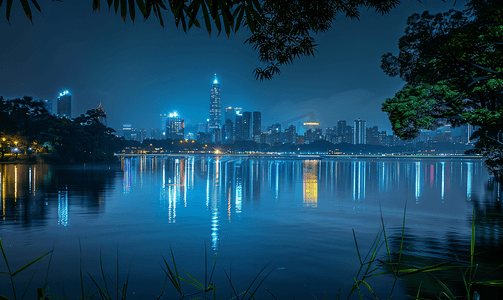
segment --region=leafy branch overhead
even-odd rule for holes
[[[324,32],[331,28],[333,22],[339,13],[345,17],[358,19],[360,15],[360,9],[372,9],[381,14],[387,13],[401,1],[399,0],[262,0],[110,0],[105,0],[109,10],[113,9],[125,22],[128,16],[133,23],[137,17],[137,11],[145,21],[153,14],[158,21],[160,25],[164,27],[163,13],[169,12],[173,14],[175,26],[186,32],[194,26],[205,29],[210,35],[215,28],[218,36],[223,30],[228,37],[242,27],[246,27],[252,35],[244,42],[251,44],[254,50],[258,51],[259,60],[267,66],[263,67],[257,67],[254,72],[257,79],[272,79],[274,75],[280,73],[280,67],[291,64],[294,60],[304,56],[312,56],[317,45],[313,36],[320,32]],[[28,19],[33,22],[30,4],[41,13],[41,9],[36,0],[15,0],[20,2]],[[6,11],[6,18],[10,23],[10,16],[13,0],[0,0],[0,8],[5,1]],[[93,11],[100,10],[102,0],[91,0]]]

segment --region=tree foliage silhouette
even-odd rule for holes
[[[503,2],[496,0],[473,0],[468,2],[466,9],[462,11],[450,10],[444,13],[430,14],[427,10],[421,14],[415,13],[408,18],[405,34],[399,40],[399,52],[398,56],[388,53],[382,56],[382,68],[389,76],[400,76],[406,83],[402,89],[383,103],[382,110],[388,114],[395,134],[404,139],[411,139],[417,137],[422,129],[431,130],[445,124],[456,126],[469,124],[478,128],[474,136],[479,138],[476,145],[477,151],[485,156],[487,165],[493,174],[503,175],[503,15]]]

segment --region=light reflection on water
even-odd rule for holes
[[[0,165],[0,195],[3,220],[0,227],[0,236],[9,242],[13,261],[23,262],[23,258],[41,253],[40,249],[59,241],[56,249],[66,252],[78,251],[77,240],[82,237],[84,246],[88,245],[90,254],[95,247],[118,247],[125,257],[141,254],[137,260],[152,267],[136,270],[137,278],[146,278],[152,272],[159,271],[156,262],[161,252],[166,254],[168,244],[182,252],[180,260],[190,266],[193,260],[201,257],[200,248],[206,238],[214,254],[218,252],[222,266],[240,263],[246,266],[233,272],[239,278],[245,278],[251,266],[262,265],[273,259],[281,272],[274,272],[267,281],[285,297],[308,297],[340,282],[347,288],[354,273],[333,272],[337,269],[357,270],[351,228],[362,237],[362,247],[369,246],[380,225],[380,209],[390,229],[401,225],[405,201],[409,202],[406,221],[411,237],[406,241],[418,243],[418,250],[443,259],[442,243],[454,233],[464,244],[469,237],[471,210],[475,209],[485,215],[495,214],[489,207],[501,207],[501,184],[490,179],[481,160],[447,159],[359,159],[209,156],[143,157],[123,158],[118,166],[61,167],[46,165]],[[490,221],[481,225],[482,238],[484,233],[499,245],[501,232],[499,223]],[[433,237],[439,241],[438,250],[421,250]],[[137,294],[152,296],[147,285],[136,288]],[[63,273],[67,272],[55,259],[56,269]],[[89,255],[86,259],[96,261],[96,256]]]

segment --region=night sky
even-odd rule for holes
[[[10,26],[5,17],[5,3],[0,9],[0,95],[9,99],[27,95],[39,99],[52,99],[54,104],[61,91],[68,90],[72,95],[74,117],[102,104],[108,116],[108,125],[116,129],[121,128],[124,123],[139,129],[160,128],[159,114],[177,111],[189,126],[204,122],[209,116],[210,87],[216,72],[221,88],[222,117],[226,106],[241,107],[246,111],[262,111],[262,128],[313,111],[323,128],[336,125],[337,120],[347,120],[350,125],[355,118],[367,120],[367,127],[378,125],[381,130],[392,130],[386,115],[380,111],[381,103],[402,87],[403,83],[399,78],[390,78],[380,70],[380,56],[387,52],[397,53],[397,43],[405,28],[407,18],[411,13],[427,10],[433,12],[444,11],[453,8],[454,0],[423,0],[421,4],[415,0],[406,0],[389,14],[382,16],[372,11],[362,11],[361,21],[346,19],[341,15],[330,31],[314,37],[319,45],[315,57],[304,57],[281,69],[281,73],[271,81],[257,81],[253,74],[254,67],[262,65],[250,45],[242,43],[249,37],[248,29],[242,28],[228,39],[224,32],[218,38],[214,32],[210,37],[205,30],[193,27],[187,34],[174,26],[172,14],[164,12],[165,29],[159,25],[153,14],[146,22],[138,14],[134,26],[128,17],[126,24],[103,4],[101,12],[92,12],[91,0],[69,1],[62,2],[40,1],[43,15],[33,9],[34,26],[26,17],[19,1],[14,1]],[[466,1],[457,1],[455,9],[462,9]]]

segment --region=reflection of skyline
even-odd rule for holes
[[[353,182],[353,201],[360,201],[365,200],[366,194],[366,161],[353,161],[352,164],[353,170],[352,174]]]
[[[346,200],[364,203],[369,199],[384,198],[399,193],[400,197],[414,199],[423,205],[432,202],[428,199],[449,202],[459,198],[459,191],[469,202],[479,190],[484,172],[483,161],[451,160],[375,159],[357,160],[321,158],[314,161],[295,159],[228,156],[187,156],[165,157],[126,158],[122,161],[119,192],[124,196],[136,194],[135,190],[147,189],[154,184],[160,186],[159,205],[167,210],[166,221],[177,224],[180,217],[180,209],[193,205],[195,195],[205,198],[209,232],[213,248],[217,249],[222,235],[223,223],[231,222],[241,214],[261,205],[270,205],[269,198],[279,205],[294,203],[317,208],[335,200],[339,206]],[[114,177],[107,173],[95,170],[91,176],[85,169],[56,168],[46,165],[0,165],[0,206],[2,219],[19,220],[25,226],[30,226],[53,215],[60,225],[68,224],[73,203],[88,208],[90,213],[104,213],[106,199],[103,195]],[[499,198],[502,192],[495,188]],[[355,205],[360,209],[364,206]]]
[[[318,195],[318,166],[319,160],[304,160],[303,163],[303,203],[309,206],[313,207],[317,207]]]
[[[53,166],[45,164],[37,164],[31,165],[21,164],[17,165],[11,164],[0,164],[0,215],[2,220],[13,221],[22,226],[43,226],[48,219],[53,219],[56,224],[64,226],[69,226],[70,210],[73,195],[78,200],[74,204],[81,207],[85,207],[90,213],[96,214],[104,211],[104,199],[103,194],[112,180],[112,176],[117,170],[105,165],[95,168],[91,166],[78,166],[74,169],[63,166]]]

